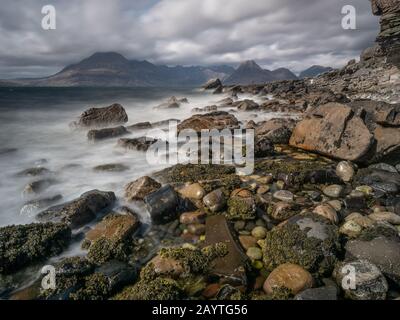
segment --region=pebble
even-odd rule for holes
[[[238,220],[240,221],[236,221],[234,225],[234,229],[238,231],[243,230],[245,228],[246,224],[246,222],[242,220]]]
[[[223,209],[226,205],[226,200],[224,195],[221,189],[218,189],[213,191],[206,195],[203,199],[204,204],[214,213],[219,211]]]
[[[339,200],[331,200],[327,202],[333,209],[337,212],[341,211],[342,207],[342,202]]]
[[[362,227],[354,221],[352,220],[348,220],[350,221],[347,221],[340,227],[339,232],[351,238],[355,238],[356,237],[361,233],[362,229]]]
[[[374,164],[369,166],[369,168],[371,168],[385,171],[393,173],[397,173],[398,171],[394,166],[384,163],[377,163],[379,164]]]
[[[270,187],[266,185],[264,185],[260,186],[257,190],[257,194],[264,194],[268,192],[269,192],[270,188]]]
[[[387,222],[394,225],[400,225],[400,216],[394,213],[390,212],[375,212],[377,213],[373,213],[368,216],[371,219],[375,221],[380,221]]]
[[[273,270],[266,280],[263,287],[264,291],[268,294],[273,294],[274,289],[285,288],[289,289],[293,293],[291,294],[296,294],[300,292],[313,286],[313,278],[311,274],[306,270],[300,266],[295,264],[287,263],[277,267],[277,268]]]
[[[248,249],[252,247],[256,247],[257,243],[257,239],[252,236],[246,235],[241,235],[237,238],[239,238],[239,241],[243,248],[247,251]]]
[[[339,221],[339,219],[337,214],[334,208],[328,204],[324,204],[317,206],[313,211],[313,212],[330,220],[332,223],[337,224]]]
[[[257,239],[258,240],[264,239],[265,238],[267,233],[267,229],[263,227],[259,226],[258,226],[254,228],[251,233],[253,237]]]
[[[372,195],[373,193],[374,192],[372,187],[365,185],[361,186],[357,186],[355,190],[359,191],[365,194],[366,195]]]
[[[262,259],[262,252],[260,248],[255,247],[251,247],[247,249],[246,254],[251,260],[258,260]]]
[[[346,161],[343,161],[339,163],[336,168],[336,172],[337,176],[341,178],[344,182],[350,182],[353,178],[355,174],[355,171],[353,166],[350,162]]]
[[[203,224],[192,224],[188,225],[188,230],[191,234],[201,236],[199,235],[203,235],[205,232],[205,225]]]
[[[278,190],[280,191],[276,191],[273,195],[274,198],[282,201],[291,202],[293,201],[294,197],[293,193],[289,191],[285,190]]]
[[[205,191],[202,186],[198,183],[194,183],[187,186],[186,186],[179,190],[178,191],[184,198],[188,198],[200,200],[201,199],[206,195]]]
[[[333,198],[339,198],[341,195],[343,191],[343,187],[339,185],[331,185],[329,186],[328,186],[323,189],[323,193],[327,196]]]
[[[193,224],[204,223],[206,217],[206,213],[202,211],[195,211],[193,212],[187,212],[183,213],[180,217],[180,223],[186,225]]]

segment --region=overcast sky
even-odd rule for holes
[[[48,75],[58,71],[68,64],[77,62],[97,51],[117,51],[131,59],[147,60],[159,64],[203,65],[228,64],[235,66],[243,60],[253,59],[262,66],[269,69],[287,67],[296,72],[315,64],[336,67],[340,67],[352,58],[358,57],[361,51],[372,44],[377,35],[379,18],[372,15],[369,0],[45,0],[0,0],[0,78],[32,77]],[[41,26],[41,8],[48,3],[54,5],[57,11],[57,30],[44,31]],[[357,11],[357,30],[343,30],[341,26],[341,10],[344,5],[353,5]]]

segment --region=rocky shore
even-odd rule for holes
[[[335,70],[312,79],[274,82],[260,85],[224,87],[219,80],[208,82],[205,88],[222,97],[218,104],[194,110],[193,116],[180,122],[177,130],[192,129],[198,132],[204,129],[246,128],[255,130],[255,170],[251,176],[238,176],[233,165],[211,165],[179,164],[132,181],[123,187],[126,206],[117,205],[118,199],[112,190],[91,190],[72,201],[60,205],[61,196],[51,199],[40,199],[40,190],[56,182],[45,167],[25,169],[17,175],[37,177],[39,181],[28,187],[27,192],[38,194],[38,200],[27,203],[27,212],[39,211],[34,224],[0,227],[0,297],[7,299],[118,300],[208,299],[223,300],[279,300],[284,299],[307,300],[399,300],[400,295],[400,71],[397,64],[399,53],[396,48],[399,7],[396,1],[373,1],[373,12],[382,16],[382,30],[376,46],[363,52],[360,62],[352,61],[341,70]],[[132,131],[159,127],[166,123],[139,123],[126,126],[128,117],[122,105],[115,104],[109,107],[89,109],[70,127],[87,132],[90,143],[105,139],[114,139],[117,148],[144,151],[157,140],[122,137]],[[25,273],[36,273],[44,264],[55,264],[57,285],[55,289],[42,289],[41,282],[43,275],[34,277],[29,285],[17,287],[17,280]],[[236,115],[240,112],[251,114],[284,112],[291,116],[265,121],[240,121]],[[79,244],[86,255],[56,259],[73,244]],[[187,103],[186,99],[173,97],[156,108],[182,108]],[[150,216],[151,224],[147,225],[141,220],[136,208],[143,208]],[[116,163],[103,166],[95,170],[125,170]],[[354,287],[343,286],[354,270]],[[254,97],[254,101],[238,99],[241,94]]]

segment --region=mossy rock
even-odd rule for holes
[[[130,251],[131,251],[127,242],[120,241],[116,241],[102,237],[91,243],[88,252],[87,257],[89,261],[97,265],[100,265],[108,261],[115,259],[123,261],[127,261],[129,258],[128,256]]]
[[[254,198],[250,197],[247,198],[233,197],[228,200],[228,210],[226,215],[227,219],[232,220],[254,220],[256,217],[256,204]]]
[[[276,227],[268,232],[263,244],[263,259],[265,267],[268,271],[272,271],[281,264],[288,263],[298,264],[303,267],[315,276],[329,275],[332,271],[336,261],[336,257],[340,251],[339,235],[337,227],[331,224],[325,219],[312,214],[296,216],[288,220],[286,224]]]
[[[71,239],[71,230],[67,225],[63,224],[43,223],[45,224],[14,225],[0,228],[0,273],[13,273],[33,262],[40,261],[49,257],[60,254],[68,245]]]
[[[181,298],[183,294],[183,292],[179,285],[177,281],[169,278],[160,277],[149,281],[145,280],[141,280],[133,286],[125,288],[122,292],[114,296],[112,300],[177,300]]]

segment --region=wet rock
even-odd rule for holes
[[[385,278],[377,266],[366,260],[358,260],[350,262],[338,264],[335,271],[337,284],[343,288],[346,298],[354,300],[385,300],[388,290],[388,284]],[[354,287],[343,286],[344,278],[349,272],[345,270],[350,270],[350,268],[355,271],[355,280]]]
[[[203,85],[203,89],[208,90],[210,90],[218,88],[222,86],[222,84],[221,80],[217,78],[218,79],[210,79],[207,83]]]
[[[338,198],[342,195],[343,189],[343,187],[339,185],[331,185],[329,186],[328,186],[323,189],[323,193],[327,196],[333,198]]]
[[[355,174],[354,166],[349,162],[345,161],[343,161],[339,163],[336,168],[336,174],[345,182],[350,182],[353,178]]]
[[[398,173],[397,169],[395,167],[385,163],[377,163],[379,164],[374,164],[369,166],[369,168],[374,169],[376,169],[390,172],[394,173]]]
[[[106,127],[110,125],[116,125],[125,123],[128,121],[128,117],[123,107],[119,104],[114,104],[108,107],[100,108],[92,108],[87,110],[81,115],[79,120],[72,124],[78,127]]]
[[[135,281],[137,276],[137,272],[136,268],[120,261],[115,260],[111,260],[95,270],[97,274],[103,275],[108,281],[108,291],[111,295],[116,292],[125,286]]]
[[[149,122],[140,122],[126,127],[127,130],[133,131],[140,130],[150,129],[154,126]]]
[[[317,206],[312,212],[326,218],[335,224],[338,224],[339,220],[339,218],[334,208],[328,204],[324,204]]]
[[[131,168],[123,164],[120,164],[116,163],[118,164],[110,164],[100,165],[93,168],[94,171],[117,172],[121,172],[126,171],[130,169]]]
[[[127,250],[124,246],[124,241],[134,233],[140,227],[140,222],[137,216],[130,214],[126,215],[114,214],[109,214],[91,230],[86,234],[84,246],[88,248],[88,252],[87,257],[89,261],[98,264],[102,264],[107,261],[114,259],[118,259],[122,260],[125,258]]]
[[[279,202],[269,207],[268,211],[273,219],[279,222],[284,221],[296,215],[301,211],[301,207],[297,204],[292,202],[291,203],[285,202]]]
[[[400,216],[394,213],[390,212],[376,212],[378,213],[373,213],[368,216],[371,219],[375,221],[380,221],[387,222],[394,225],[400,225]]]
[[[215,129],[219,130],[228,129],[235,129],[239,128],[239,123],[235,116],[232,115],[227,112],[221,111],[214,112],[201,115],[195,115],[181,122],[178,126],[178,131],[181,131],[185,129],[191,129],[197,132],[201,132],[201,130],[210,130]]]
[[[228,201],[228,208],[227,217],[232,220],[240,219],[241,220],[251,220],[255,218],[256,208],[256,203],[254,198],[251,192],[245,189],[237,189],[232,192],[230,199]]]
[[[226,205],[226,199],[221,189],[218,189],[213,191],[206,195],[203,199],[204,205],[208,207],[212,212],[216,212],[220,211],[224,209]]]
[[[236,106],[238,110],[245,111],[250,111],[257,110],[259,109],[259,105],[255,102],[253,100],[245,99],[247,100],[239,101],[238,101],[232,104],[235,108]]]
[[[89,141],[96,141],[113,138],[128,134],[129,134],[129,132],[125,127],[121,126],[117,127],[94,130],[90,130],[87,135]]]
[[[43,209],[50,206],[59,201],[62,199],[62,195],[56,195],[51,197],[32,200],[25,203],[23,207],[21,208],[20,213],[21,215],[30,216],[30,217],[35,215],[40,209]]]
[[[398,285],[400,284],[400,241],[397,239],[390,239],[383,237],[377,237],[369,241],[357,240],[351,240],[346,245],[346,259],[348,260],[357,259],[366,260],[373,264],[375,264],[384,275]]]
[[[146,137],[141,137],[137,138],[131,138],[133,139],[123,138],[119,139],[117,145],[128,150],[147,151],[150,147],[152,145],[158,141],[158,140],[152,138]]]
[[[25,187],[23,191],[23,194],[27,196],[32,194],[36,194],[40,193],[44,191],[51,186],[57,183],[57,181],[53,179],[40,179],[42,180],[38,180],[28,183]]]
[[[360,185],[366,185],[371,186],[374,190],[382,193],[395,194],[397,193],[400,187],[400,174],[377,169],[366,168],[368,169],[363,169],[359,170],[356,176],[355,181]]]
[[[295,264],[287,263],[279,266],[273,270],[266,280],[263,287],[265,292],[268,294],[273,294],[275,290],[278,290],[284,288],[290,290],[291,294],[295,295],[303,290],[308,289],[312,287],[314,282],[311,274],[306,270],[302,267]]]
[[[363,229],[363,227],[355,221],[351,220],[347,221],[340,227],[340,228],[339,232],[351,238],[355,238],[359,236],[361,233]]]
[[[292,134],[290,141],[290,145],[309,151],[314,151],[329,156],[341,159],[353,161],[360,161],[367,156],[373,142],[373,135],[371,134],[361,118],[355,115],[351,108],[345,105],[336,103],[328,103],[328,104],[320,106],[313,110],[305,119],[298,123]]]
[[[167,101],[155,107],[155,109],[171,109],[178,108],[180,107],[182,103],[188,103],[188,99],[184,98],[179,99],[174,96],[170,98]]]
[[[188,224],[188,229],[189,233],[194,234],[192,235],[197,235],[199,236],[204,234],[205,232],[205,225],[203,224],[190,224],[189,226]]]
[[[161,184],[156,181],[148,176],[145,176],[127,184],[124,189],[125,191],[125,198],[129,201],[139,200],[143,200],[145,197],[161,188]]]
[[[222,258],[217,258],[214,262],[211,270],[211,274],[214,274],[223,278],[225,283],[226,282],[236,285],[246,285],[247,283],[246,270],[247,258],[237,241],[234,237],[229,225],[225,217],[221,215],[207,217],[206,223],[206,239],[205,241],[206,245],[213,245],[221,242],[227,246],[228,254]]]
[[[178,212],[179,199],[177,194],[174,190],[170,185],[167,185],[148,195],[144,198],[145,204],[154,224],[164,224],[173,220],[177,218]]]
[[[267,270],[272,270],[284,263],[289,262],[300,265],[310,272],[318,274],[329,274],[333,269],[340,246],[338,242],[339,236],[337,227],[328,223],[325,219],[313,214],[295,216],[291,218],[284,224],[274,228],[268,233],[262,246],[264,257],[264,264]]]
[[[194,183],[184,187],[183,188],[178,190],[179,193],[185,198],[189,198],[193,199],[200,200],[205,196],[205,191],[203,187],[198,183]]]
[[[257,137],[255,141],[254,152],[255,157],[260,158],[272,156],[275,154],[275,151],[273,143],[268,138],[264,137]]]
[[[38,214],[36,218],[40,221],[62,222],[71,226],[71,228],[78,228],[95,219],[96,215],[113,204],[116,199],[114,192],[105,192],[96,190],[92,190],[83,194],[78,198],[72,201],[52,207]]]
[[[286,202],[290,202],[294,200],[294,196],[292,192],[285,190],[278,190],[280,191],[276,191],[273,195],[274,198],[279,200],[282,201]]]
[[[17,172],[17,176],[21,177],[26,176],[38,176],[48,174],[51,172],[46,168],[42,167],[35,167],[33,168],[29,168],[18,173]]]
[[[0,273],[3,274],[13,273],[26,266],[34,262],[40,261],[46,258],[60,254],[69,244],[71,237],[71,231],[69,227],[63,224],[44,223],[46,224],[34,224],[13,226],[9,226],[0,228]]]
[[[325,287],[307,289],[301,292],[294,297],[294,300],[303,300],[318,301],[323,300],[321,301],[326,301],[337,300],[337,290],[335,287],[331,286],[323,286]]]

